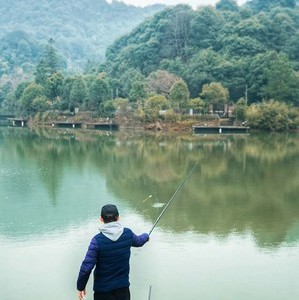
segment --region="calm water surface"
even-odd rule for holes
[[[99,132],[46,130],[31,131],[24,129],[0,128],[0,274],[1,300],[24,300],[76,299],[76,280],[79,268],[91,238],[98,232],[100,207],[107,203],[114,203],[119,206],[122,224],[132,228],[137,234],[149,231],[156,218],[194,164],[198,161],[198,166],[151,235],[150,243],[139,249],[132,249],[131,268],[131,286],[132,300],[146,300],[152,287],[151,300],[209,299],[214,300],[247,300],[299,299],[299,135],[266,135],[227,136],[223,135],[155,136],[125,133],[108,134]],[[92,283],[88,283],[88,299],[92,299]]]

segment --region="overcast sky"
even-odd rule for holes
[[[129,4],[137,6],[144,6],[158,3],[162,4],[171,5],[176,5],[181,3],[188,4],[194,8],[204,5],[213,5],[218,2],[220,1],[218,0],[118,0],[124,2],[127,4]],[[237,3],[240,5],[244,4],[247,0],[237,0]]]

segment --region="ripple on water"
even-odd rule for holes
[[[0,177],[13,177],[22,175],[26,174],[26,171],[22,168],[0,168]]]
[[[160,208],[166,205],[164,204],[166,203],[163,203],[157,202],[152,205],[154,208]]]

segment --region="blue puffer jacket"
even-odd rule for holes
[[[77,289],[80,291],[84,290],[92,270],[95,266],[94,275],[94,282],[93,289],[97,292],[106,292],[120,288],[129,287],[129,271],[130,247],[142,247],[149,239],[149,235],[145,233],[139,236],[134,234],[131,229],[123,228],[120,223],[116,222],[106,223],[100,229],[101,232],[92,239],[85,258],[81,266],[77,282]]]

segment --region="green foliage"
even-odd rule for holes
[[[164,95],[154,95],[150,97],[144,102],[144,106],[142,110],[140,107],[138,114],[140,119],[147,122],[152,122],[162,118],[161,114],[160,116],[160,111],[162,110],[166,110],[169,106],[169,102]]]
[[[6,74],[11,74],[18,68],[25,68],[25,64],[34,65],[39,61],[43,54],[43,46],[51,37],[56,41],[59,53],[61,53],[65,61],[68,61],[68,70],[73,71],[85,65],[88,60],[95,61],[103,61],[106,49],[112,41],[133,29],[133,28],[147,17],[152,15],[156,12],[161,10],[165,7],[161,5],[150,6],[143,8],[139,7],[129,6],[121,2],[115,1],[109,4],[106,0],[99,0],[93,1],[87,0],[61,1],[55,0],[51,1],[45,0],[33,1],[35,0],[7,2],[6,0],[0,0],[0,54],[0,65],[8,67],[4,69],[0,68],[0,77],[2,71]]]
[[[61,65],[59,61],[59,57],[55,48],[54,47],[54,41],[52,38],[48,41],[48,45],[46,46],[45,53],[36,67],[35,78],[36,83],[43,85],[47,91],[48,96],[52,99],[60,95],[61,85],[62,87],[63,76],[58,70]]]
[[[57,99],[62,93],[63,81],[64,79],[61,73],[59,72],[55,72],[48,77],[45,84],[46,91],[46,95],[52,100]]]
[[[165,114],[165,116],[164,116],[166,121],[169,122],[175,122],[179,120],[179,116],[176,112],[175,113],[173,109],[168,109]]]
[[[42,112],[47,111],[50,107],[50,106],[47,101],[47,98],[44,96],[38,96],[34,98],[31,104],[31,108],[33,113],[36,112]]]
[[[285,131],[294,128],[299,125],[298,124],[298,108],[297,110],[291,106],[290,106],[285,103],[272,100],[256,104],[251,105],[247,111],[247,115],[248,125],[254,128],[265,130],[276,131]]]
[[[110,90],[109,85],[105,77],[105,74],[101,74],[101,75],[94,79],[89,89],[88,103],[88,107],[92,109],[93,110],[100,111],[101,104],[106,100],[110,99]]]
[[[246,100],[244,98],[240,98],[234,106],[233,113],[237,122],[241,122],[246,120],[246,116],[247,106]]]
[[[5,74],[10,74],[18,68],[24,68],[28,62],[31,64],[36,64],[42,52],[42,48],[29,34],[24,31],[20,30],[14,30],[5,32],[6,26],[0,35],[0,73],[0,77]],[[3,19],[3,15],[1,14],[0,24]]]
[[[211,104],[215,104],[217,107],[222,106],[228,102],[229,98],[229,93],[228,89],[223,87],[221,83],[215,82],[210,83],[212,84],[205,84],[200,95],[201,97],[206,103]]]
[[[191,99],[190,102],[189,106],[192,110],[193,108],[194,113],[204,113],[207,107],[206,103],[200,98],[193,98],[195,99]]]
[[[219,10],[238,11],[238,5],[235,0],[220,0],[216,5],[216,9]]]
[[[41,114],[40,120],[43,122],[45,122],[55,120],[58,118],[59,114],[59,112],[58,111],[48,110]]]
[[[180,80],[173,84],[173,85],[170,90],[170,95],[171,107],[175,110],[177,110],[181,112],[188,107],[189,96],[190,94],[188,88],[188,87],[184,81],[182,80]]]
[[[164,110],[168,108],[169,104],[169,103],[165,96],[159,95],[155,95],[148,98],[145,103],[145,107],[148,108],[159,110]]]
[[[125,115],[127,112],[129,108],[129,100],[124,98],[117,98],[113,100],[114,105],[119,115]]]
[[[0,109],[1,113],[6,114],[15,114],[17,110],[17,103],[14,92],[9,92],[6,96],[4,101],[3,101],[1,106]]]
[[[280,6],[284,7],[295,8],[296,6],[296,0],[250,0],[245,4],[247,5],[253,9],[258,11],[263,10],[268,10],[276,6]]]
[[[108,101],[104,101],[101,106],[102,107],[102,111],[101,112],[102,116],[109,117],[113,117],[115,114],[117,108],[115,104],[117,104],[113,101],[115,100],[106,100]]]
[[[23,82],[21,83],[17,86],[15,90],[15,94],[16,100],[19,100],[23,94],[24,90],[28,87],[29,84],[30,86],[30,82]]]
[[[191,53],[197,53],[193,51],[198,50],[210,48],[217,48],[217,40],[219,32],[225,23],[225,19],[223,17],[222,13],[211,7],[203,7],[198,9],[194,15],[191,21],[190,30],[190,40],[189,42],[191,46],[195,48]]]
[[[46,101],[44,97],[45,92],[43,86],[40,85],[36,83],[31,83],[25,88],[21,97],[19,101],[19,107],[21,114],[27,115],[27,116],[35,112],[37,112],[37,108],[40,107],[44,107],[41,103]]]
[[[142,101],[143,100],[147,97],[146,85],[144,81],[135,81],[134,83],[133,81],[129,94],[129,99],[134,102],[136,102],[140,100]]]
[[[73,111],[75,107],[79,107],[86,101],[87,97],[87,89],[86,84],[82,77],[77,77],[73,82],[71,86],[69,97],[69,105],[70,111]]]
[[[1,88],[0,86],[0,107],[2,103],[5,99],[8,94],[8,93],[12,92],[12,83],[10,82],[5,83]]]
[[[44,23],[36,20],[35,31],[29,25],[21,27],[23,31],[17,30],[6,14],[7,6],[6,1],[0,0],[0,12],[3,17],[0,21],[0,28],[6,28],[0,35],[0,101],[3,111],[19,111],[25,114],[30,114],[48,109],[71,110],[77,107],[94,111],[103,116],[126,113],[139,106],[143,119],[152,120],[160,118],[159,110],[171,107],[173,111],[185,112],[189,107],[200,113],[208,112],[208,104],[213,104],[219,112],[229,100],[236,103],[235,110],[239,120],[246,120],[244,100],[238,100],[245,97],[249,104],[257,103],[266,98],[299,106],[299,56],[298,47],[299,33],[298,10],[292,0],[253,0],[239,8],[234,0],[220,0],[215,7],[201,7],[194,11],[188,5],[178,5],[161,11],[139,25],[130,33],[116,40],[106,51],[106,61],[99,66],[94,62],[103,58],[102,49],[107,46],[102,39],[109,40],[109,45],[114,37],[112,29],[118,25],[124,31],[124,20],[120,16],[126,15],[126,24],[145,19],[144,15],[160,10],[160,7],[144,9],[142,17],[136,15],[130,22],[129,17],[140,12],[139,8],[128,7],[122,3],[113,1],[111,5],[103,0],[98,0],[94,3],[80,2],[81,10],[73,10],[74,20],[70,20],[61,9],[67,4],[73,8],[80,4],[76,0],[69,4],[63,0],[56,4],[56,11],[64,22],[62,27],[57,18],[51,18],[53,5],[47,6],[47,14],[41,13]],[[28,18],[34,8],[37,12],[46,7],[46,1],[32,2],[28,0],[33,5],[31,10],[23,10],[22,20],[34,21]],[[111,18],[116,15],[120,18],[102,25],[97,14],[97,24],[94,22],[97,8],[102,13],[106,12]],[[33,64],[37,63],[35,73],[35,83],[17,83],[25,77],[24,70],[31,72]],[[76,74],[85,59],[89,61],[86,74],[80,75]],[[68,71],[66,72],[59,53],[66,57]],[[8,81],[6,73],[15,74],[10,81],[12,86],[4,85]],[[170,118],[176,119],[177,115],[168,111]],[[259,110],[250,108],[251,117]],[[120,11],[108,12],[107,7]],[[39,41],[48,41],[43,47]],[[110,100],[121,97],[127,100]],[[285,123],[283,117],[276,118]],[[21,16],[17,8],[15,14]],[[10,88],[17,85],[15,90]],[[1,24],[6,24],[8,29]]]
[[[122,82],[125,74],[130,68],[130,73],[137,72],[154,82],[149,75],[161,70],[165,70],[183,79],[187,84],[191,97],[196,98],[202,89],[203,85],[218,82],[229,89],[231,100],[235,102],[243,96],[248,89],[248,98],[250,103],[261,101],[264,97],[263,90],[266,84],[264,73],[270,66],[271,58],[270,52],[274,51],[282,55],[285,54],[290,69],[294,72],[299,70],[298,53],[299,18],[298,11],[291,2],[283,1],[266,1],[267,8],[260,13],[259,10],[249,9],[253,4],[236,7],[235,1],[229,0],[222,0],[217,4],[216,9],[212,7],[201,7],[193,12],[188,6],[180,5],[163,11],[157,14],[151,19],[141,24],[130,34],[121,38],[111,45],[107,51],[107,62],[105,66],[109,76]],[[288,100],[296,105],[296,96],[291,96]],[[123,89],[125,97],[129,95],[130,87]],[[257,1],[256,5],[262,5],[264,1]],[[289,69],[285,68],[281,71],[290,73]],[[157,85],[153,92],[158,92]],[[287,73],[281,75],[288,77]]]
[[[287,102],[299,105],[299,73],[294,71],[291,66],[289,61],[284,54],[271,53],[270,61],[268,68],[264,72],[263,80],[265,83],[261,90],[261,94],[264,98]]]
[[[141,74],[139,70],[133,68],[129,68],[123,72],[119,77],[119,78],[112,83],[113,89],[114,90],[116,91],[117,97],[122,96],[120,97],[128,98],[133,102],[138,100],[138,99],[146,97],[146,92],[145,79],[143,75]],[[131,95],[132,99],[130,97]]]

